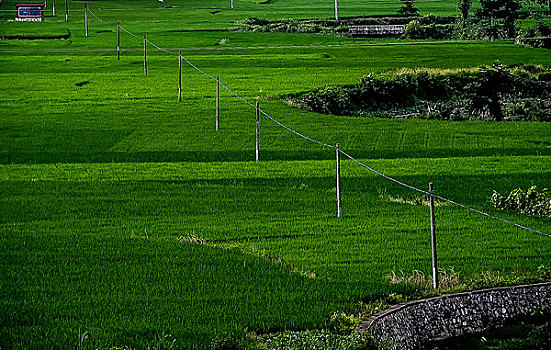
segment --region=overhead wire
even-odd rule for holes
[[[155,48],[161,51],[163,51],[169,54],[176,55],[178,55],[178,52],[171,51],[168,49],[162,48],[158,46],[149,40],[147,39],[146,38],[146,42],[153,46]]]
[[[216,78],[202,70],[195,65],[185,57],[183,56],[181,56],[184,61],[190,66],[196,70],[200,73],[212,79],[216,80]],[[226,86],[222,84],[229,92],[230,90]]]
[[[292,133],[309,141],[323,146],[329,148],[336,149],[336,146],[330,145],[328,144],[312,138],[298,132],[285,125],[271,116],[265,112],[263,110],[259,109],[260,113],[262,114],[275,123],[281,127]]]
[[[95,18],[103,24],[112,25],[117,25],[117,23],[113,22],[107,22],[98,17],[92,10],[88,8],[87,11]]]
[[[347,153],[341,150],[339,152],[351,160],[355,162],[359,165],[384,178],[397,184],[410,189],[449,203],[458,206],[462,208],[482,215],[505,223],[510,224],[523,229],[546,236],[551,237],[551,235],[544,232],[527,227],[519,224],[487,213],[482,211],[457,202],[439,195],[437,195],[428,191],[420,189],[416,187],[400,181],[383,173],[378,171],[355,158],[351,156]]]
[[[123,30],[123,31],[132,36],[136,38],[140,38],[139,36],[132,33],[125,28],[121,25],[118,26]]]
[[[259,112],[273,122],[288,131],[304,139],[328,148],[335,149],[341,154],[352,161],[374,173],[392,182],[404,187],[452,204],[464,209],[487,217],[498,221],[512,225],[521,229],[549,237],[551,237],[551,234],[530,228],[512,221],[495,216],[436,194],[416,187],[407,183],[400,181],[373,168],[333,145],[328,144],[305,135],[287,126],[258,107]],[[218,79],[199,68],[190,61],[179,52],[175,52],[161,47],[146,39],[145,41],[157,49],[165,52],[171,54],[179,55],[188,65],[200,73],[211,79],[217,80],[222,87],[239,100],[251,106],[256,108],[256,105],[239,95]],[[139,36],[135,35],[119,24],[118,24],[123,31],[132,36],[139,38]],[[94,17],[101,21],[95,14]]]

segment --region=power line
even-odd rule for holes
[[[125,28],[121,25],[120,26],[120,27],[123,31],[132,36],[136,38],[140,38],[139,36],[132,33]]]
[[[432,194],[433,197],[468,210],[482,215],[505,223],[513,225],[522,229],[550,237],[551,237],[551,234],[544,233],[544,232],[529,228],[511,221],[495,216],[479,210],[462,204],[444,197],[438,195]],[[422,193],[426,195],[432,195],[428,191],[420,189],[416,187],[400,181],[376,170],[353,157],[341,150],[340,153],[358,164],[363,167],[390,181],[394,182],[402,186],[418,192]]]
[[[99,21],[104,24],[113,25],[117,25],[117,23],[115,22],[107,22],[98,17],[93,11],[88,8],[87,11],[94,17]]]
[[[288,131],[304,139],[331,149],[338,149],[339,153],[343,155],[359,165],[378,175],[403,187],[428,195],[432,195],[433,197],[460,207],[465,209],[501,222],[506,223],[531,232],[550,237],[551,235],[519,224],[512,221],[501,218],[468,206],[418,188],[414,186],[398,180],[383,173],[371,167],[338,148],[300,133],[293,129],[285,125],[264,111],[259,108],[259,112],[276,124]],[[146,39],[146,42],[156,48],[169,54],[179,55],[188,65],[200,73],[214,80],[218,80],[221,86],[223,87],[235,97],[247,104],[256,108],[256,105],[247,100],[232,90],[218,79],[202,70],[186,58],[178,53],[161,47]],[[126,33],[137,38],[140,37],[120,26]]]

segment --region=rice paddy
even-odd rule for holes
[[[71,33],[69,40],[0,40],[0,260],[0,348],[165,348],[208,348],[215,337],[228,332],[245,331],[266,332],[325,328],[331,314],[381,294],[405,291],[384,279],[393,269],[430,271],[430,237],[428,207],[408,204],[421,195],[382,178],[349,160],[342,159],[342,197],[344,218],[336,218],[335,151],[298,137],[263,116],[260,126],[260,162],[255,162],[255,109],[221,89],[220,131],[215,131],[215,82],[185,64],[183,75],[183,102],[178,102],[178,56],[148,47],[148,75],[143,75],[143,34],[156,45],[182,54],[206,73],[219,76],[225,85],[295,131],[330,145],[338,143],[345,152],[389,176],[425,190],[431,181],[439,195],[550,234],[551,220],[494,211],[488,200],[493,190],[505,193],[516,187],[549,187],[551,144],[550,125],[534,122],[456,122],[357,118],[309,113],[286,105],[280,96],[332,85],[354,84],[369,73],[406,68],[466,68],[495,62],[551,65],[551,56],[546,50],[516,46],[509,42],[433,43],[404,44],[397,39],[362,39],[311,34],[247,33],[227,30],[249,16],[273,19],[331,17],[334,3],[275,0],[262,5],[254,1],[235,1],[236,8],[230,11],[228,1],[165,1],[175,9],[160,9],[156,1],[92,1],[88,6],[104,23],[89,17],[89,38],[84,37],[83,2],[70,1],[71,18],[66,24],[63,4],[57,4],[58,17],[47,17],[45,23],[11,23],[13,0],[0,6],[0,36]],[[436,207],[440,266],[468,275],[483,271],[535,270],[551,257],[549,238],[450,205]],[[395,13],[399,3],[342,1],[341,16]],[[448,1],[418,1],[422,14],[454,15],[455,3]],[[116,20],[138,38],[123,33],[121,61],[116,54]]]

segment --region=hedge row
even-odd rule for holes
[[[508,104],[521,102],[533,105],[532,111],[538,115],[515,116],[521,119],[551,120],[550,107],[546,100],[551,96],[551,68],[518,65],[507,67],[497,64],[492,66],[483,66],[476,69],[455,71],[427,70],[378,74],[369,74],[361,80],[360,84],[352,86],[336,86],[289,96],[290,102],[307,110],[320,113],[339,115],[396,117],[397,115],[414,117],[448,119],[489,119],[500,120],[505,118],[504,112],[509,111]],[[526,108],[515,108],[515,112],[527,112]]]

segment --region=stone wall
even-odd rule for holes
[[[486,331],[503,325],[506,321],[511,320],[523,315],[529,315],[536,307],[544,305],[551,306],[551,282],[541,284],[498,288],[443,296],[396,305],[376,315],[361,325],[356,332],[368,332],[391,349],[414,349],[424,342]]]
[[[367,36],[371,37],[382,36],[398,36],[403,34],[405,30],[406,25],[349,25],[349,34],[353,36]]]

